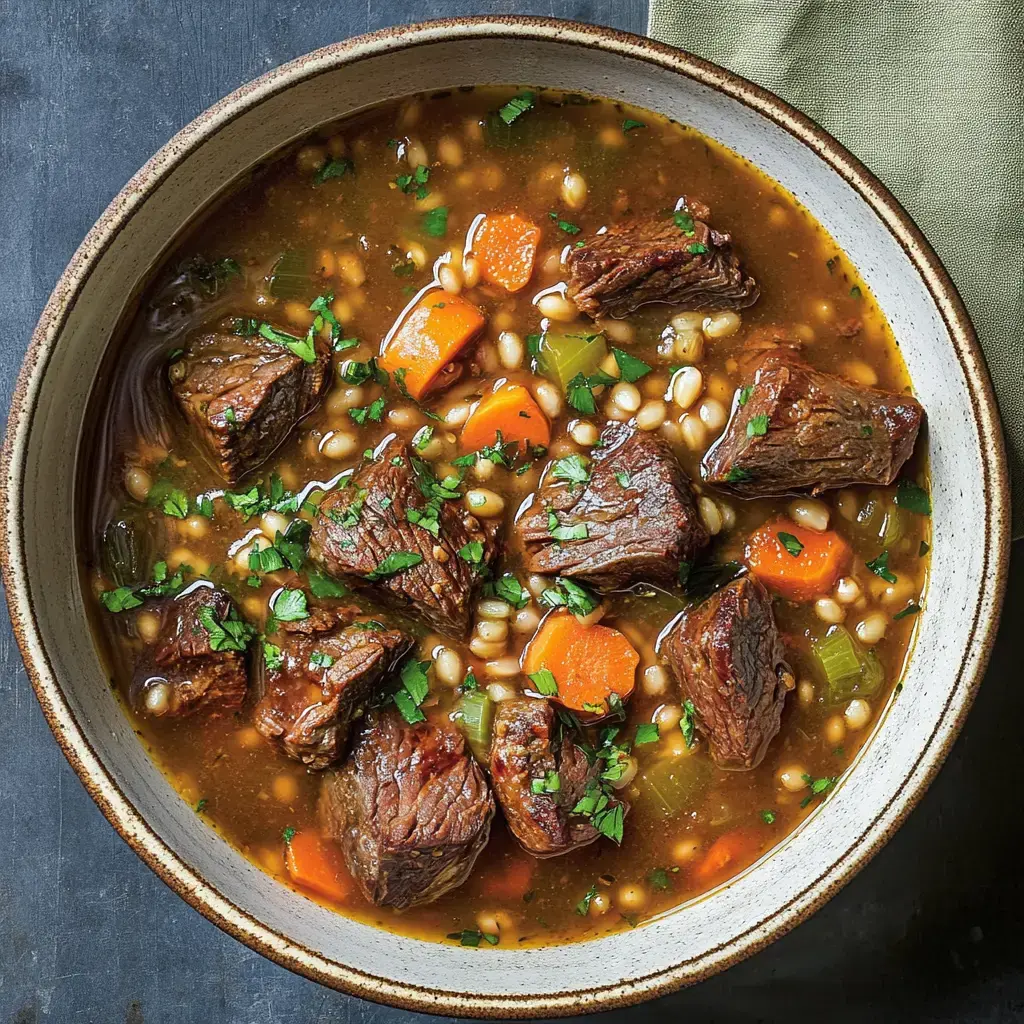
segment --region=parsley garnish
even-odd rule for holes
[[[414,193],[417,199],[424,199],[429,193],[426,184],[430,175],[430,169],[423,165],[418,165],[412,173],[397,176],[395,182],[399,189],[406,194]]]
[[[210,646],[213,651],[231,651],[244,652],[256,631],[247,623],[238,618],[232,605],[225,619],[218,621],[213,608],[207,604],[199,610],[198,617],[202,625],[208,634]]]
[[[271,609],[276,620],[281,621],[300,621],[306,619],[309,615],[306,596],[303,590],[285,588],[280,591]]]
[[[868,569],[887,582],[892,584],[897,582],[897,576],[888,568],[889,553],[888,549],[884,549],[876,558],[869,562],[865,563]]]
[[[572,236],[579,234],[581,230],[580,227],[573,223],[562,219],[558,213],[554,211],[549,211],[549,217],[556,222],[557,227],[562,231]]]
[[[367,574],[365,578],[370,581],[375,581],[389,577],[423,562],[423,556],[417,552],[405,551],[396,551],[386,556],[373,571]]]
[[[512,98],[498,110],[498,115],[505,125],[510,125],[522,115],[534,107],[535,94],[531,91],[523,91]]]
[[[693,237],[695,233],[695,226],[693,218],[689,213],[683,210],[674,211],[673,220],[677,227],[689,237]]]
[[[485,594],[496,597],[505,601],[517,610],[525,607],[530,601],[530,592],[524,588],[516,576],[510,573],[505,573],[497,580],[487,584],[484,589]]]
[[[741,483],[750,481],[753,477],[752,471],[744,468],[733,466],[729,471],[726,477],[727,482],[732,483]]]
[[[793,534],[786,532],[779,532],[777,535],[778,539],[788,553],[794,557],[798,557],[804,548],[804,545]]]
[[[426,720],[420,708],[429,693],[429,682],[426,671],[431,663],[427,661],[421,662],[411,657],[404,662],[400,674],[402,689],[394,693],[394,702],[409,725]]]
[[[627,118],[622,123],[622,128],[623,134],[627,134],[633,130],[647,127],[646,123],[633,119]]]
[[[535,778],[531,779],[530,789],[533,795],[546,795],[556,793],[561,790],[561,782],[560,775],[554,771],[548,771],[543,778]]]
[[[266,667],[269,671],[277,671],[282,667],[284,660],[283,653],[279,647],[264,639],[262,643],[264,659]]]
[[[652,888],[657,891],[663,891],[669,888],[670,880],[668,870],[659,867],[652,870],[648,876]]]
[[[316,361],[315,342],[315,334],[312,325],[305,338],[300,338],[282,331],[278,331],[266,322],[260,324],[258,334],[265,339],[280,345],[305,362],[311,364]]]
[[[349,595],[349,590],[346,585],[322,572],[314,570],[307,572],[309,588],[315,598],[319,599],[332,598],[341,598]]]
[[[912,603],[893,616],[894,621],[897,621],[909,616],[917,614],[921,611],[921,606],[915,603]]]
[[[775,823],[776,819],[776,813],[770,809],[765,809],[760,812],[760,817],[764,823],[770,825]]]
[[[314,178],[314,184],[319,185],[326,181],[343,177],[347,173],[354,173],[354,164],[349,158],[336,158],[330,160],[321,167]]]
[[[805,783],[811,790],[810,794],[801,801],[800,806],[802,808],[806,807],[814,798],[827,792],[834,787],[838,780],[838,777],[824,777],[816,779],[806,774],[801,777]]]
[[[762,413],[753,417],[747,422],[746,433],[748,437],[764,436],[767,433],[769,424],[769,418],[768,414]]]
[[[473,947],[479,947],[481,941],[485,941],[492,946],[498,944],[499,940],[499,936],[494,934],[484,932],[477,930],[465,929],[460,932],[448,933],[447,938],[454,940],[458,940],[462,946]]]
[[[695,722],[696,710],[692,700],[687,699],[683,705],[683,712],[680,722],[680,727],[687,749],[692,748],[695,741]]]
[[[589,376],[579,373],[570,380],[566,388],[567,401],[575,409],[585,415],[592,415],[596,413],[596,403],[592,389],[597,386],[612,386],[617,383],[617,379],[603,371],[599,370]]]
[[[539,671],[529,674],[528,677],[536,688],[537,692],[543,696],[555,696],[558,692],[557,682],[552,672],[547,669],[540,669]]]
[[[587,539],[589,534],[587,523],[580,523],[573,525],[560,525],[556,515],[553,511],[548,511],[548,532],[553,539],[560,542]]]
[[[738,404],[741,406],[745,406],[749,400],[752,394],[754,389],[753,385],[747,385],[738,390]]]
[[[588,465],[578,453],[555,460],[552,467],[552,478],[567,481],[572,485],[588,483],[590,476],[590,471]]]
[[[931,515],[931,502],[928,492],[911,480],[905,478],[898,481],[895,502],[898,506],[911,512],[926,516]]]
[[[593,901],[598,895],[598,890],[596,884],[591,886],[584,896],[577,904],[575,909],[577,914],[581,916],[586,916]]]
[[[657,723],[650,722],[648,723],[641,723],[637,725],[634,743],[634,747],[657,742],[659,739],[659,728]]]
[[[627,382],[635,382],[651,372],[651,366],[639,359],[620,349],[613,347],[611,351],[620,371],[621,378]]]
[[[381,396],[375,400],[368,406],[361,408],[353,408],[348,410],[349,417],[358,425],[364,425],[368,420],[375,423],[380,422],[386,403],[385,397]]]
[[[586,586],[566,578],[559,578],[554,586],[546,588],[541,594],[539,598],[540,603],[548,607],[565,607],[574,615],[584,617],[593,612],[600,602],[599,598]]]
[[[442,206],[426,212],[422,219],[422,229],[425,234],[432,237],[444,237],[447,231],[449,207]]]

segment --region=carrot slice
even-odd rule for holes
[[[523,671],[528,675],[547,669],[554,677],[558,693],[551,697],[564,706],[587,716],[602,717],[610,711],[610,698],[614,693],[624,702],[633,691],[639,655],[624,635],[617,630],[603,625],[582,626],[574,615],[566,611],[557,611],[548,615],[524,652]]]
[[[752,573],[769,588],[782,596],[798,601],[809,600],[828,593],[849,564],[852,553],[846,541],[835,531],[818,532],[800,527],[785,516],[779,516],[765,523],[749,536],[745,550],[745,561]]]
[[[521,856],[503,861],[499,864],[492,865],[492,869],[482,880],[480,890],[483,895],[503,899],[520,899],[529,889],[533,874],[535,862],[530,858]]]
[[[760,845],[760,839],[748,829],[742,828],[724,834],[714,841],[702,859],[694,869],[693,876],[696,881],[705,885],[737,871],[752,860]]]
[[[541,234],[540,228],[516,214],[487,215],[478,226],[473,238],[472,251],[479,263],[482,276],[488,281],[504,288],[510,292],[516,292],[525,287],[531,278]]]
[[[439,377],[483,327],[486,321],[480,310],[461,297],[438,290],[430,290],[407,312],[383,347],[378,364],[389,373],[405,370],[404,384],[410,395],[417,400],[439,383]]]
[[[476,451],[486,446],[495,444],[499,431],[503,442],[522,442],[527,446],[540,445],[545,447],[551,442],[550,427],[547,419],[526,387],[512,383],[505,383],[482,398],[464,426],[460,438],[460,449],[466,453]]]
[[[344,901],[352,892],[352,880],[346,869],[340,850],[331,842],[321,837],[317,832],[308,830],[295,833],[286,844],[285,861],[289,875],[296,883],[332,900]]]

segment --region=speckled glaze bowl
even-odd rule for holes
[[[648,40],[583,25],[537,19],[481,18],[392,29],[335,45],[285,65],[229,96],[182,131],[134,177],[90,232],[60,280],[35,330],[17,385],[3,455],[4,580],[16,634],[38,698],[64,752],[109,820],[147,863],[189,903],[237,938],[274,960],[329,985],[382,1002],[446,1014],[517,1017],[571,1014],[638,1002],[705,977],[756,951],[815,911],[877,851],[921,796],[949,749],[968,711],[992,645],[1007,572],[1009,504],[1003,443],[987,371],[960,299],[927,242],[880,183],[830,137],[779,99],[704,61]],[[647,107],[694,126],[752,161],[794,194],[831,232],[877,297],[895,332],[929,418],[935,537],[931,577],[908,675],[854,765],[819,809],[782,844],[730,883],[639,928],[587,943],[544,949],[469,949],[394,936],[342,917],[281,886],[241,857],[185,805],[144,753],[113,696],[86,623],[75,567],[74,495],[77,453],[91,441],[82,421],[97,367],[125,305],[181,228],[258,160],[314,127],[383,98],[497,80],[582,90]]]

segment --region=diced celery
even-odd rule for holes
[[[884,522],[881,531],[883,548],[892,550],[906,533],[909,513],[891,500],[887,505]]]
[[[652,813],[666,817],[673,817],[686,808],[695,806],[708,775],[708,763],[704,757],[692,752],[688,754],[673,757],[657,756],[641,767],[635,779],[635,784],[639,792],[638,800],[646,805]]]
[[[462,695],[457,706],[458,719],[471,749],[477,759],[485,763],[490,757],[491,736],[494,714],[494,702],[484,690],[473,690]]]
[[[829,703],[838,703],[856,697],[870,696],[879,688],[884,678],[884,671],[875,653],[864,649],[845,627],[838,625],[831,627],[823,638],[812,641],[811,648],[822,680],[827,687]]]
[[[607,347],[603,333],[562,333],[547,331],[541,338],[536,359],[537,369],[557,383],[563,391],[571,380],[581,373],[588,376],[596,372],[607,355]]]

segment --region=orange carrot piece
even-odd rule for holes
[[[306,830],[295,833],[286,844],[285,861],[289,875],[296,883],[332,900],[342,902],[349,896],[352,890],[352,880],[346,869],[340,850],[331,842],[323,838],[315,831]]]
[[[523,669],[527,675],[546,669],[553,674],[558,691],[553,699],[569,709],[591,716],[603,717],[610,710],[609,699],[614,692],[624,702],[633,691],[639,655],[624,635],[617,630],[603,625],[583,626],[569,611],[557,611],[548,615],[524,652]]]
[[[476,451],[486,446],[495,445],[499,431],[503,442],[523,442],[527,447],[535,445],[548,446],[551,438],[550,427],[547,419],[526,387],[512,383],[505,383],[482,398],[464,426],[460,438],[460,448],[465,453]]]
[[[540,228],[516,214],[487,215],[478,226],[473,238],[472,251],[479,263],[482,276],[488,281],[504,288],[510,292],[516,292],[525,287],[531,278],[541,234]]]
[[[519,856],[492,866],[492,870],[482,879],[480,890],[482,895],[503,899],[520,899],[530,889],[535,863],[532,858]]]
[[[803,528],[782,515],[765,523],[749,536],[745,550],[745,561],[751,572],[769,588],[784,597],[797,601],[810,600],[828,593],[849,564],[852,553],[848,543],[836,532],[831,530],[820,532]]]
[[[404,384],[410,395],[417,400],[440,383],[439,377],[483,327],[486,321],[480,310],[461,297],[438,290],[430,290],[407,312],[383,347],[378,364],[390,373],[405,369]]]
[[[700,862],[694,867],[693,878],[700,884],[707,885],[739,870],[752,860],[759,847],[760,839],[748,828],[741,828],[724,834],[714,841]]]

